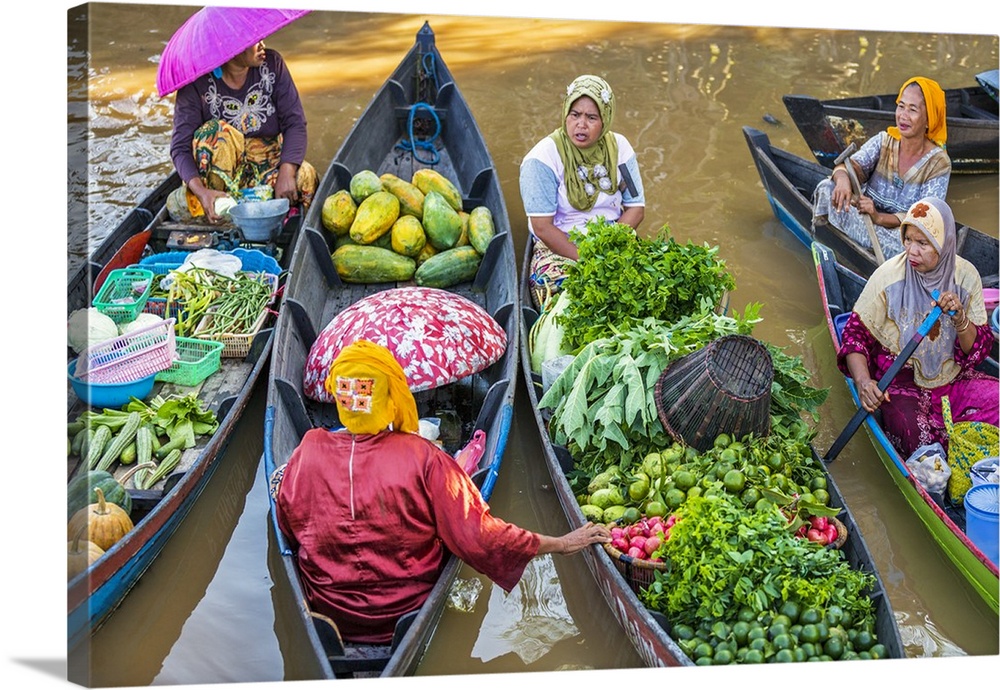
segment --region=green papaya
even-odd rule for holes
[[[438,250],[446,250],[455,247],[461,235],[462,225],[461,218],[458,213],[441,194],[435,191],[429,191],[425,196],[423,208],[422,223],[429,242]]]

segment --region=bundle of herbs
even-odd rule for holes
[[[702,309],[705,301],[714,309],[735,286],[734,279],[727,271],[725,262],[718,257],[718,247],[677,242],[671,235],[668,226],[663,226],[654,237],[639,237],[629,225],[608,222],[599,217],[587,223],[585,233],[575,230],[569,235],[578,248],[579,260],[569,266],[562,287],[572,298],[558,322],[563,329],[564,345],[573,352],[613,331],[623,331],[647,318],[669,323]]]

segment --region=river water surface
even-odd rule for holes
[[[676,237],[718,245],[736,279],[734,309],[759,300],[764,306],[756,335],[803,357],[818,386],[831,388],[816,446],[827,449],[854,412],[826,333],[809,250],[789,236],[771,214],[743,138],[743,124],[765,129],[774,143],[801,155],[810,155],[782,106],[781,95],[793,92],[825,97],[894,92],[905,78],[922,73],[948,87],[969,85],[976,73],[998,65],[996,35],[900,33],[863,29],[842,31],[654,23],[630,23],[316,11],[266,40],[285,57],[303,98],[309,125],[308,158],[322,173],[368,100],[411,45],[424,20],[430,20],[440,51],[477,118],[500,174],[519,254],[527,232],[517,186],[518,163],[532,144],[557,126],[562,92],[574,75],[591,72],[606,76],[620,105],[614,128],[627,136],[637,151],[647,195],[644,233],[668,224]],[[260,461],[263,395],[258,391],[221,466],[188,519],[126,601],[91,641],[92,686],[271,681],[297,678],[295,653],[275,634],[275,611],[287,606],[269,571],[268,506]],[[92,4],[87,34],[80,16],[70,12],[69,116],[71,121],[90,120],[86,145],[69,143],[69,268],[171,169],[168,153],[173,98],[159,99],[154,87],[157,58],[166,40],[194,8],[168,5]],[[863,434],[859,432],[831,468],[873,551],[891,598],[910,658],[894,670],[919,678],[927,668],[923,657],[997,656],[998,623],[916,520]],[[487,580],[473,613],[446,612],[419,674],[438,675],[636,668],[640,663],[598,594],[583,559],[556,557],[554,586],[577,633],[552,645],[536,660],[506,652],[486,661],[472,652],[483,631],[491,590]],[[528,528],[558,534],[567,527],[545,471],[536,429],[521,384],[503,472],[491,502],[494,513]],[[998,227],[998,176],[953,176],[949,199],[959,220],[996,235]],[[715,670],[680,669],[679,682],[699,682]],[[847,668],[809,667],[809,677]],[[654,682],[666,682],[672,671],[660,671]],[[586,682],[608,682],[616,676],[595,676]],[[764,678],[740,668],[740,678]],[[653,679],[639,672],[634,682]]]

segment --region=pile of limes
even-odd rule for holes
[[[684,652],[697,665],[749,664],[884,658],[887,653],[885,646],[877,641],[876,633],[869,626],[856,626],[839,606],[833,605],[825,610],[801,607],[793,601],[784,601],[779,610],[757,615],[748,607],[740,610],[737,620],[705,622],[697,626],[678,624],[672,626],[671,634]]]

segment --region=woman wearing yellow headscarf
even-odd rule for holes
[[[577,249],[567,236],[574,227],[584,232],[587,221],[602,216],[609,222],[618,222],[637,228],[644,216],[644,192],[635,153],[627,138],[611,130],[616,108],[616,100],[609,84],[599,76],[586,74],[577,77],[567,86],[562,103],[562,120],[558,128],[535,145],[524,158],[520,170],[520,190],[531,233],[536,239],[531,268],[532,293],[537,301],[547,288],[552,292],[558,291],[567,261],[578,259]],[[624,166],[627,175],[619,171]]]
[[[272,479],[278,525],[296,551],[296,557],[311,610],[332,618],[345,640],[365,644],[388,644],[396,622],[404,614],[421,606],[451,553],[510,592],[533,556],[548,553],[574,554],[590,544],[611,541],[606,527],[589,523],[561,537],[540,535],[494,517],[472,480],[451,456],[418,434],[417,407],[400,365],[385,347],[361,340],[343,349],[332,365],[325,386],[334,395],[343,430],[310,429],[286,463]]]
[[[836,165],[830,178],[820,183],[814,193],[814,224],[829,223],[863,246],[872,248],[864,216],[868,216],[872,222],[886,260],[902,251],[899,228],[906,212],[913,203],[925,197],[946,198],[951,172],[951,162],[945,148],[947,139],[945,94],[937,82],[917,75],[907,80],[899,90],[895,113],[895,125],[869,139],[850,159],[861,186],[861,195],[855,207],[851,205],[852,191],[846,164]]]

